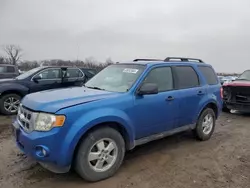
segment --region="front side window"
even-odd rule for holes
[[[85,87],[104,90],[115,92],[126,92],[131,88],[143,71],[144,71],[145,67],[144,65],[132,64],[114,64],[116,65],[111,65],[107,67],[94,76],[94,77],[85,84]]]
[[[59,79],[60,77],[60,69],[48,69],[44,71],[42,71],[35,77],[37,77],[41,80],[54,79]]]
[[[199,86],[199,79],[197,74],[193,68],[189,66],[176,66],[175,69],[177,80],[177,88],[180,89],[191,88]]]
[[[143,82],[144,83],[152,83],[157,84],[159,93],[160,92],[164,92],[165,91],[172,90],[173,88],[173,80],[172,71],[170,67],[157,67],[159,68],[155,68],[148,73],[150,74],[148,74]]]

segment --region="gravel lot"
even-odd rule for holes
[[[225,188],[244,188],[249,187],[250,181],[250,115],[234,114],[223,114],[217,122],[217,127],[213,136],[209,141],[203,142],[196,141],[190,132],[180,134],[147,144],[137,148],[133,151],[127,154],[125,161],[120,170],[115,176],[107,180],[96,183],[86,183],[73,172],[61,175],[53,174],[42,168],[35,162],[27,158],[19,152],[15,145],[10,128],[10,118],[4,117],[0,117],[0,188],[38,188],[42,187],[51,188],[64,188],[68,187],[81,188],[85,187],[92,188],[98,188],[102,187],[113,188],[119,187],[134,188],[159,188],[163,187],[180,188]]]

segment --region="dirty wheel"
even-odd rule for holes
[[[198,139],[202,141],[209,140],[212,135],[214,131],[216,118],[215,119],[215,114],[213,110],[214,109],[206,108],[201,114],[197,122],[196,127],[194,131],[195,134]]]
[[[3,95],[0,100],[0,110],[2,114],[7,115],[13,115],[17,113],[19,104],[20,104],[21,97],[19,95],[15,94],[5,94],[7,95]]]
[[[91,182],[102,180],[110,177],[115,174],[118,169],[122,163],[124,157],[125,151],[125,144],[123,139],[120,133],[113,129],[108,127],[104,127],[106,128],[101,128],[94,131],[88,134],[83,140],[80,144],[78,151],[76,155],[76,159],[75,168],[81,177],[88,181],[93,181]]]

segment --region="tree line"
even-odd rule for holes
[[[7,45],[3,46],[3,50],[5,54],[4,56],[0,54],[0,64],[10,64],[17,65],[21,71],[26,71],[42,65],[47,66],[76,66],[80,67],[93,68],[97,70],[100,70],[111,64],[115,63],[109,58],[104,62],[98,62],[93,58],[87,58],[84,60],[66,60],[56,59],[40,61],[32,61],[22,60],[23,52],[23,51],[18,45],[14,45],[10,44],[12,45]],[[222,76],[233,75],[238,76],[236,75],[240,75],[236,73],[217,73],[217,74]]]
[[[2,47],[4,54],[5,55],[0,55],[0,64],[10,64],[18,66],[18,68],[22,71],[26,71],[35,68],[39,66],[75,66],[80,67],[93,68],[99,71],[109,65],[115,63],[109,58],[104,62],[98,62],[93,58],[87,58],[84,60],[69,60],[55,59],[39,61],[35,61],[22,60],[23,52],[23,51],[19,46],[15,45],[6,45]]]

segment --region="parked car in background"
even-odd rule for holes
[[[223,77],[224,76],[218,76],[219,82],[220,80],[220,82],[222,86],[224,82]]]
[[[237,78],[233,81],[226,83],[223,86],[223,92],[222,90],[223,96],[223,111],[228,112],[231,110],[237,110],[243,112],[250,112],[250,70],[246,70]]]
[[[229,83],[235,80],[236,79],[238,78],[235,76],[225,76],[220,79],[222,84],[222,85],[228,83]]]
[[[36,160],[44,167],[54,172],[63,173],[73,168],[78,172],[81,177],[89,181],[99,181],[114,175],[122,163],[126,150],[130,150],[139,145],[183,131],[192,130],[198,139],[202,141],[209,140],[215,130],[215,123],[221,111],[222,105],[221,92],[221,86],[213,68],[199,59],[179,58],[167,58],[163,60],[136,60],[132,62],[113,64],[104,69],[86,83],[84,87],[67,88],[34,93],[25,96],[19,108],[17,118],[13,123],[17,146],[25,153]]]
[[[11,79],[4,79],[0,80],[0,113],[7,115],[11,115],[17,113],[18,106],[20,102],[21,98],[30,93],[46,90],[53,89],[68,87],[77,86],[82,86],[89,78],[84,74],[82,69],[75,67],[59,67],[53,66],[49,67],[48,66],[42,67],[35,68],[20,75],[15,78]]]
[[[0,79],[10,78],[14,78],[20,74],[18,69],[17,66],[12,65],[8,64],[0,64]]]

